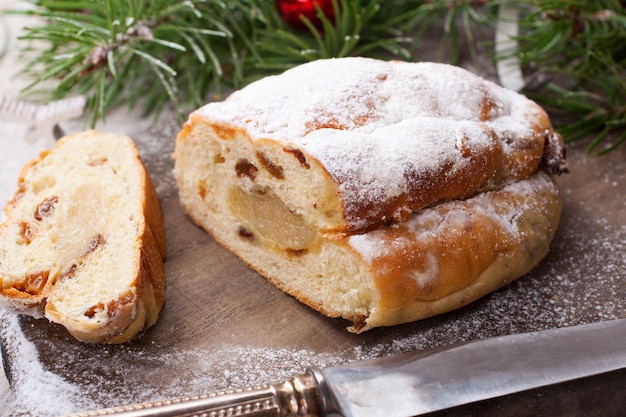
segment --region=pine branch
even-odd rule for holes
[[[389,52],[398,57],[409,58],[410,54],[401,44],[408,43],[408,39],[400,37],[398,32],[394,31],[388,20],[386,25],[382,18],[382,9],[378,1],[370,0],[338,0],[334,3],[335,19],[331,21],[318,7],[318,17],[321,23],[321,31],[305,16],[303,20],[308,32],[297,32],[290,28],[281,20],[259,32],[258,42],[260,50],[265,55],[258,67],[276,70],[284,70],[300,63],[319,59]]]
[[[599,154],[611,151],[626,139],[626,26],[625,5],[618,0],[600,1],[581,0],[562,2],[551,0],[540,0],[526,6],[526,15],[519,23],[525,32],[519,37],[520,46],[517,54],[523,63],[543,72],[553,80],[541,94],[530,93],[536,100],[551,107],[551,111],[564,113],[570,121],[559,129],[568,142],[575,141],[597,132],[587,150],[594,153],[600,144],[610,142]]]
[[[238,2],[234,9],[226,1],[166,0],[147,2],[140,0],[117,2],[98,0],[69,2],[57,1],[35,1],[37,8],[24,13],[44,19],[44,25],[29,28],[21,40],[30,45],[35,42],[45,43],[44,47],[24,47],[24,54],[28,60],[24,73],[34,81],[25,89],[31,93],[48,81],[53,81],[55,85],[48,93],[53,100],[73,94],[89,94],[88,111],[92,117],[92,125],[98,119],[103,118],[111,107],[121,103],[143,106],[146,113],[157,112],[169,101],[181,112],[183,103],[199,106],[212,86],[208,81],[229,78],[234,86],[243,81],[234,74],[224,75],[224,68],[240,67],[232,30],[226,25],[230,14],[248,13],[251,5]]]
[[[23,75],[33,80],[26,93],[35,94],[52,83],[52,91],[44,91],[48,100],[60,99],[73,94],[86,94],[89,98],[87,110],[93,124],[116,105],[141,106],[147,114],[156,114],[169,102],[182,117],[187,109],[201,106],[210,94],[240,87],[256,79],[316,59],[359,55],[390,59],[419,60],[424,36],[433,37],[433,27],[440,28],[442,59],[457,65],[463,47],[467,47],[471,56],[477,58],[478,32],[483,26],[497,24],[499,5],[512,3],[521,9],[519,49],[514,52],[528,71],[545,74],[552,80],[542,90],[525,92],[555,114],[562,113],[567,122],[559,128],[569,142],[596,134],[588,149],[593,151],[608,143],[601,152],[607,152],[626,141],[626,3],[622,0],[525,0],[404,0],[389,2],[370,0],[334,0],[334,14],[328,17],[318,8],[319,26],[303,17],[304,30],[293,29],[284,21],[273,1],[261,0],[129,0],[121,2],[110,0],[34,0],[34,10],[23,13],[39,17],[44,24],[27,29],[22,50],[27,62]]]
[[[34,0],[36,8],[25,13],[40,18],[46,23],[40,26],[29,28],[21,40],[28,45],[22,49],[29,57],[24,74],[34,81],[25,90],[33,94],[48,81],[54,81],[55,87],[48,94],[51,99],[58,99],[73,94],[89,94],[88,109],[92,124],[105,117],[110,108],[124,102],[131,107],[142,105],[146,114],[157,113],[167,103],[171,103],[182,116],[186,107],[197,107],[204,103],[209,93],[242,86],[251,81],[313,59],[384,52],[406,59],[410,56],[401,43],[400,32],[391,25],[399,22],[380,19],[382,7],[374,0],[336,0],[336,18],[333,22],[320,12],[323,29],[322,33],[309,22],[305,22],[309,30],[302,33],[289,28],[281,18],[272,2],[261,0],[226,1],[216,0],[163,0],[157,1],[131,0],[123,2],[78,0],[74,2]],[[403,9],[410,10],[410,6],[421,2],[410,0]],[[43,42],[46,46],[30,47],[34,42]]]

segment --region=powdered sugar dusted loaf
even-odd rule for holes
[[[221,102],[211,103],[192,113],[177,139],[175,175],[178,182],[182,204],[192,219],[272,282],[322,312],[354,321],[354,331],[412,320],[456,308],[525,273],[544,256],[559,219],[558,193],[548,174],[536,174],[540,168],[552,173],[565,171],[562,140],[552,128],[544,110],[525,97],[458,68],[442,64],[381,61],[364,58],[345,58],[315,61],[253,83]],[[533,229],[517,216],[530,214],[530,206],[511,196],[524,194],[531,205],[539,195],[547,201]],[[473,213],[493,198],[516,214],[498,220],[498,215]],[[413,226],[429,209],[445,214],[437,229]],[[479,234],[488,248],[465,240],[472,230]],[[445,254],[453,253],[470,260],[458,263]],[[449,208],[460,204],[460,211]]]
[[[326,229],[359,230],[374,228],[391,220],[405,220],[408,214],[441,200],[467,197],[479,191],[498,188],[505,182],[526,177],[541,164],[546,141],[560,141],[543,109],[522,95],[498,86],[457,67],[433,63],[388,62],[362,58],[313,61],[274,77],[268,77],[233,94],[224,102],[208,104],[195,113],[221,125],[244,130],[253,141],[271,139],[304,151],[320,162],[338,185],[341,216],[320,219],[320,226]]]

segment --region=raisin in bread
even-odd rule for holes
[[[353,322],[352,331],[413,321],[460,307],[527,273],[546,255],[560,216],[559,195],[551,175],[566,171],[563,144],[542,108],[527,98],[482,79],[458,67],[431,63],[388,62],[364,58],[318,60],[253,83],[220,102],[211,103],[193,112],[176,139],[174,171],[182,205],[191,219],[271,282],[327,316],[342,317]]]
[[[120,343],[128,341],[154,324],[164,303],[165,277],[163,262],[165,254],[165,238],[160,207],[152,182],[143,165],[133,141],[127,137],[93,131],[88,131],[63,137],[54,149],[43,153],[24,167],[19,178],[16,194],[5,206],[6,221],[0,225],[0,300],[7,309],[36,317],[44,317],[65,327],[76,339],[86,342]]]

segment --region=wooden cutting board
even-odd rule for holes
[[[1,312],[0,339],[5,367],[11,386],[11,395],[0,415],[52,416],[77,411],[282,381],[312,366],[327,367],[347,362],[498,335],[537,330],[626,317],[626,251],[626,145],[605,157],[586,155],[583,143],[568,147],[571,173],[558,178],[562,191],[563,210],[561,223],[550,254],[534,271],[505,288],[455,312],[411,324],[373,330],[357,336],[346,331],[347,322],[322,316],[269,284],[189,221],[180,207],[171,170],[174,139],[181,125],[168,112],[135,138],[161,199],[168,245],[166,268],[168,282],[165,307],[156,326],[140,339],[121,346],[86,345],[75,341],[60,327],[47,322]],[[609,415],[626,407],[626,397],[621,396],[626,377],[621,371],[597,377],[445,411],[436,415]]]

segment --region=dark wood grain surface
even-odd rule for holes
[[[0,312],[2,320],[0,335],[5,368],[11,385],[12,400],[1,415],[51,416],[76,411],[281,381],[314,366],[325,367],[358,360],[487,337],[626,317],[625,249],[626,245],[626,145],[603,158],[586,154],[583,142],[567,148],[571,173],[558,178],[562,191],[563,210],[561,223],[549,256],[527,276],[461,310],[411,324],[373,330],[359,336],[347,332],[344,320],[326,318],[272,286],[189,221],[180,208],[171,171],[173,142],[180,125],[168,112],[135,139],[155,183],[162,204],[168,247],[166,263],[167,281],[166,305],[157,324],[144,336],[128,344],[116,346],[82,344],[72,339],[63,329],[46,321]],[[483,415],[513,416],[532,415],[619,415],[626,407],[623,391],[626,373],[614,373],[500,398],[436,414],[448,416]]]

